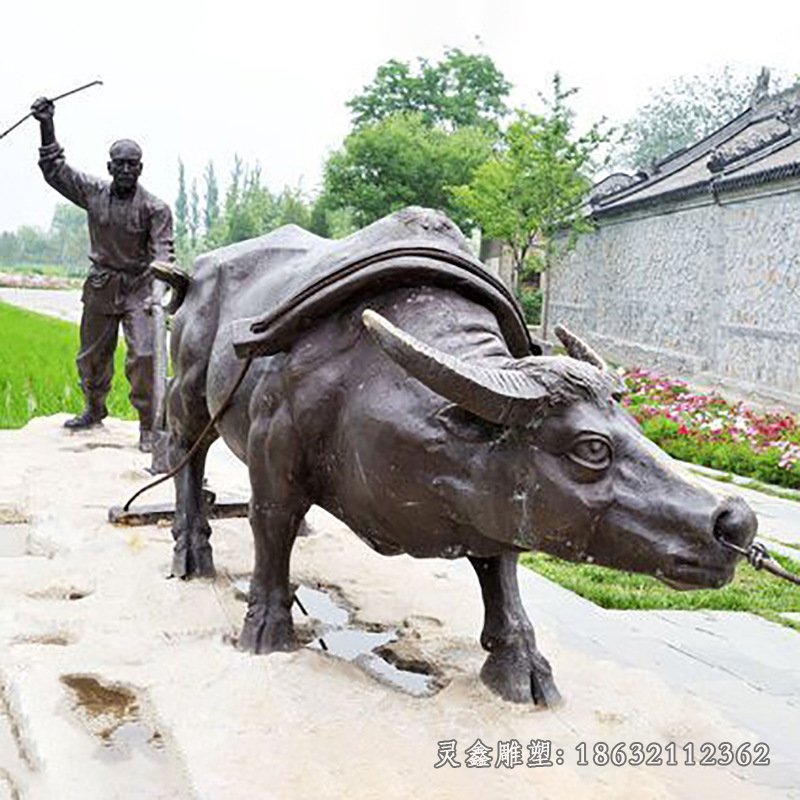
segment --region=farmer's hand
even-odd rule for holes
[[[54,103],[46,97],[41,97],[34,101],[31,107],[32,114],[37,121],[42,122],[51,121],[54,115],[55,107]]]

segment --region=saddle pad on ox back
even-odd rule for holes
[[[290,347],[297,335],[315,324],[320,319],[350,301],[374,292],[409,286],[433,285],[451,288],[485,306],[495,314],[510,350],[516,358],[542,351],[531,340],[519,305],[502,283],[492,276],[472,253],[459,229],[441,212],[411,206],[386,217],[342,240],[334,241],[319,238],[299,229],[290,238],[297,238],[290,258],[266,259],[274,263],[258,277],[259,297],[268,298],[268,306],[260,316],[236,320],[233,333],[234,349],[241,358],[275,354]],[[279,228],[282,249],[286,250],[288,231]],[[269,248],[271,235],[263,237],[264,248]]]

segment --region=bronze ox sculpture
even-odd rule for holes
[[[516,572],[519,553],[532,550],[654,575],[679,588],[718,587],[731,580],[737,556],[718,544],[720,536],[745,548],[755,536],[756,517],[742,500],[716,496],[680,473],[617,402],[624,386],[592,350],[566,331],[559,331],[569,356],[544,357],[531,341],[516,303],[472,256],[460,231],[439,212],[411,207],[336,243],[291,227],[201,256],[191,281],[171,279],[182,304],[173,324],[172,355],[175,372],[167,397],[171,464],[177,464],[223,405],[227,409],[177,476],[173,574],[186,578],[215,574],[202,489],[205,456],[217,435],[248,465],[251,483],[250,521],[255,543],[255,563],[240,646],[257,654],[290,649],[295,643],[291,613],[290,554],[301,520],[314,502],[335,515],[378,553],[469,559],[477,574],[486,610],[481,645],[489,653],[481,672],[484,683],[507,700],[551,704],[560,700],[549,664],[537,648],[533,629],[520,600]],[[242,358],[253,359],[240,385],[242,369]]]

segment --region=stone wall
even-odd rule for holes
[[[562,322],[595,344],[607,357],[627,365],[646,365],[762,398],[800,405],[800,183],[786,183],[755,193],[726,194],[716,203],[706,200],[604,220],[596,231],[583,237],[575,250],[552,269],[549,282],[550,322]]]

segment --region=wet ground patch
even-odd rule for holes
[[[60,679],[66,691],[71,713],[97,744],[93,757],[111,769],[116,783],[127,786],[126,800],[149,800],[165,798],[179,800],[191,795],[185,784],[185,771],[178,757],[157,724],[146,698],[135,687],[105,680],[95,675],[83,674],[66,674]]]
[[[162,748],[162,735],[143,719],[141,707],[137,694],[132,690],[121,685],[105,683],[92,676],[74,674],[62,676],[61,681],[70,690],[73,710],[93,736],[97,738],[107,755],[127,755],[130,749],[146,746],[157,752]]]
[[[76,638],[72,633],[63,631],[54,631],[52,632],[37,634],[22,634],[15,637],[11,640],[11,644],[18,645],[36,645],[57,646],[62,647],[71,645],[75,643]]]
[[[110,449],[121,450],[126,449],[126,445],[112,442],[98,442],[88,441],[76,446],[74,445],[60,447],[63,452],[78,452],[90,451],[100,449]]]
[[[39,600],[63,600],[74,601],[81,600],[93,594],[94,589],[85,585],[68,583],[59,583],[43,588],[27,592],[27,597]]]
[[[413,649],[403,646],[404,632],[398,628],[376,625],[367,625],[357,622],[354,614],[334,587],[313,587],[301,585],[297,588],[292,611],[299,639],[307,648],[325,651],[332,656],[353,662],[375,679],[388,686],[418,697],[434,695],[444,684],[438,669],[417,653],[410,655]],[[249,590],[249,577],[241,577],[232,582],[237,599],[247,602]]]

